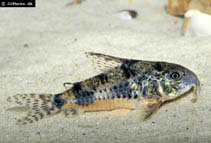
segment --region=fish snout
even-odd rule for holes
[[[196,102],[198,97],[200,93],[200,82],[198,78],[194,73],[190,71],[187,75],[187,76],[184,80],[183,82],[185,86],[190,87],[188,88],[193,89],[194,97],[191,101],[194,102]]]

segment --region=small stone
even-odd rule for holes
[[[28,44],[24,44],[24,48],[29,48],[29,45]]]
[[[138,15],[138,13],[134,10],[121,10],[120,12],[119,10],[119,15],[121,19],[126,20],[130,20],[135,19]]]

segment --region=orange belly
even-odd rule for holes
[[[73,108],[76,109],[80,109],[87,112],[96,111],[108,111],[118,109],[133,109],[133,108],[135,104],[136,102],[137,104],[137,100],[133,99],[107,99],[103,100],[98,100],[91,104],[87,106],[83,106],[79,105],[72,103],[74,104],[67,104],[62,107],[62,109],[69,109]]]

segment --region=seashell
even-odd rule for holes
[[[193,10],[189,10],[185,13],[185,17],[187,21],[185,26],[188,34],[199,36],[211,36],[211,15],[204,13],[203,13],[198,10],[195,10],[191,9]],[[183,34],[186,34],[186,30],[185,33]]]
[[[126,20],[131,20],[137,17],[138,15],[138,13],[134,10],[121,10],[121,12],[120,10],[118,14],[121,19]]]

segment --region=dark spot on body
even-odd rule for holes
[[[121,95],[119,94],[118,93],[117,98],[121,98]]]
[[[156,93],[160,93],[159,92],[158,89],[159,87],[158,82],[156,80],[152,80],[153,89],[154,89]],[[161,97],[161,96],[162,95],[158,94],[157,95]]]
[[[119,86],[120,89],[124,86],[120,83]]]
[[[75,103],[79,105],[84,105],[83,99],[81,98],[77,98],[77,101]]]
[[[139,62],[139,60],[125,60],[123,63],[129,66],[131,66]]]
[[[66,105],[66,100],[64,99],[62,99],[61,95],[63,94],[57,94],[56,96],[55,94],[53,101],[53,105],[54,105],[58,108],[60,109],[65,103]]]
[[[79,105],[86,106],[87,106],[92,103],[93,103],[95,99],[94,92],[90,91],[80,91],[76,96],[75,94],[76,100],[76,102],[75,103]]]
[[[113,93],[116,99],[117,98],[126,98],[130,99],[133,98],[133,91],[129,85],[129,83],[130,82],[126,81],[115,85],[111,87],[113,89]],[[123,88],[120,88],[120,84],[121,86]]]
[[[80,93],[83,97],[86,97],[91,95],[91,92],[85,91],[84,91]]]
[[[129,92],[128,97],[130,100],[132,97],[132,96]]]
[[[140,85],[142,85],[142,81],[146,80],[148,78],[144,75],[140,76],[136,79],[139,80],[136,82]]]
[[[81,84],[78,82],[79,83],[75,83],[72,89],[73,89],[74,93],[78,93],[81,89],[82,90]]]
[[[114,90],[117,90],[117,86],[115,85],[113,86]]]
[[[133,98],[136,99],[138,98],[138,94],[135,93]]]
[[[108,82],[108,78],[106,74],[99,74],[98,76],[102,84],[106,84],[104,83]]]
[[[147,87],[144,87],[142,92],[142,96],[145,97],[147,94]]]
[[[129,69],[123,64],[120,68],[122,69],[120,70],[123,70],[124,75],[126,79],[129,79],[131,77],[131,73]]]
[[[92,90],[96,91],[96,86],[95,85],[90,87],[92,88],[90,89],[94,89]]]
[[[124,85],[126,88],[129,84],[129,82],[125,82]]]
[[[156,62],[154,66],[155,69],[160,72],[161,70],[162,72],[162,66],[160,62]]]

